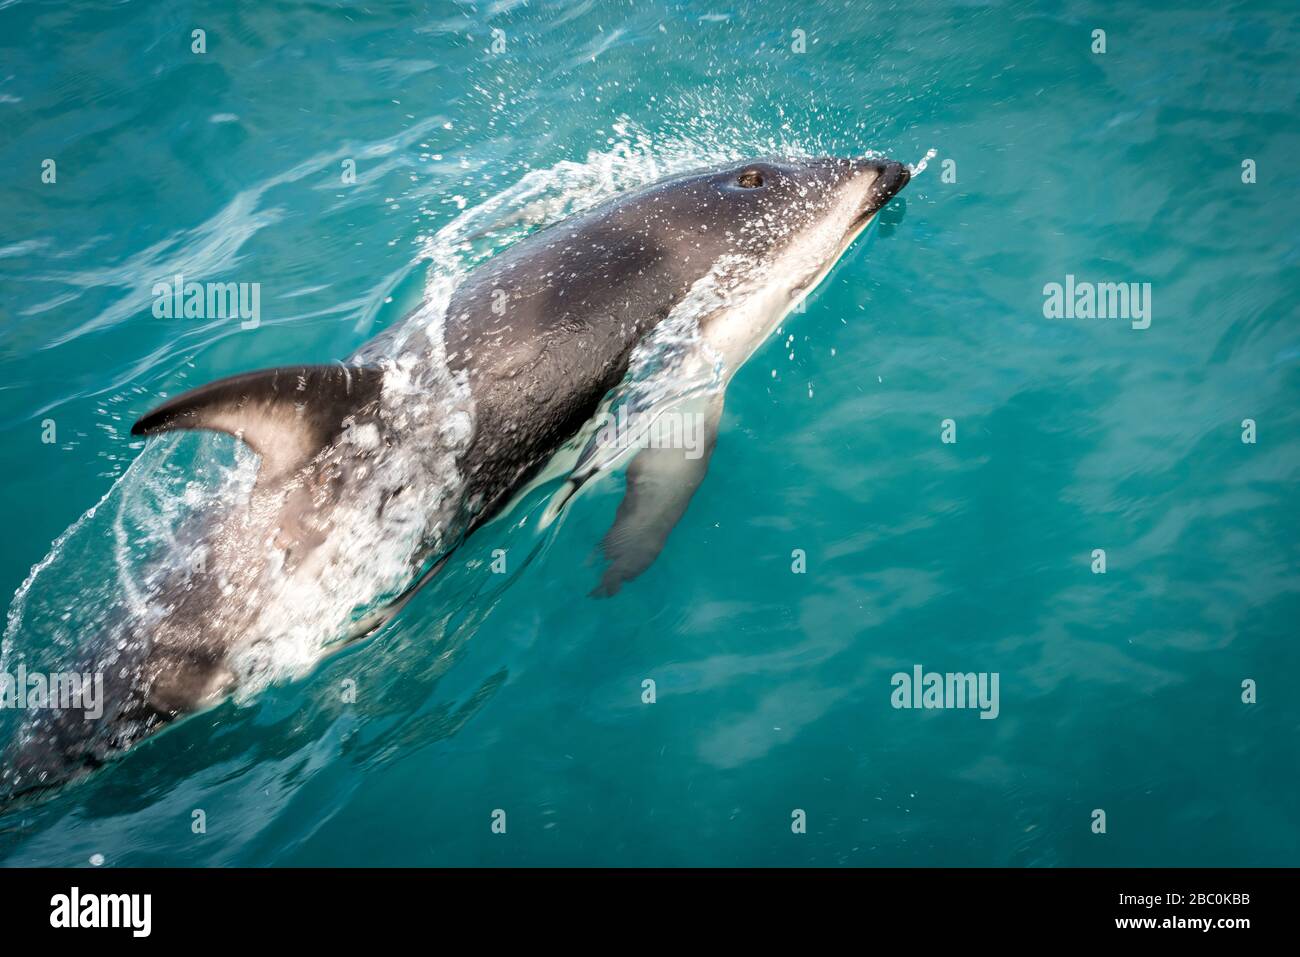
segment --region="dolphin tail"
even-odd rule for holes
[[[144,665],[153,643],[120,621],[103,634],[98,651],[87,656],[72,673],[87,679],[81,697],[72,707],[37,709],[8,743],[0,760],[0,812],[81,778],[112,759],[169,717],[150,710],[141,682]]]

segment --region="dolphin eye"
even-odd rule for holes
[[[764,181],[761,173],[758,170],[752,169],[742,172],[738,178],[737,183],[741,188],[757,188],[762,186]]]

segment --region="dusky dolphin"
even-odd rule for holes
[[[104,673],[103,717],[90,723],[72,711],[32,721],[9,752],[9,794],[60,784],[114,757],[174,719],[212,705],[234,692],[261,657],[299,653],[309,666],[333,639],[367,634],[393,614],[466,537],[504,509],[566,446],[580,450],[547,514],[552,516],[593,476],[630,457],[623,500],[601,545],[608,563],[595,593],[609,596],[652,564],[706,473],[722,411],[725,385],[911,177],[906,165],[873,158],[764,159],[674,177],[622,195],[528,236],[480,265],[455,289],[436,323],[421,311],[372,340],[342,363],[277,367],[222,379],[166,401],[133,424],[133,436],[154,436],[177,430],[211,430],[236,436],[260,457],[256,481],[243,501],[189,528],[190,543],[205,555],[198,570],[181,562],[153,575],[149,614],[129,620],[78,669]],[[640,416],[639,439],[617,449],[591,432],[591,422],[621,398]],[[671,412],[698,427],[694,445],[645,442],[646,424]],[[629,368],[647,355],[662,366],[653,390],[628,380]]]

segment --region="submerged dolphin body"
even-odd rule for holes
[[[9,794],[59,784],[112,757],[176,718],[229,696],[259,661],[297,647],[308,666],[329,641],[374,630],[438,569],[462,539],[499,513],[565,446],[575,447],[598,412],[621,399],[650,422],[670,409],[689,417],[701,433],[694,449],[633,442],[624,499],[602,546],[608,562],[596,593],[609,595],[650,566],[706,473],[729,379],[910,178],[907,167],[871,158],[752,161],[675,177],[626,194],[530,236],[490,259],[457,287],[437,323],[410,318],[334,365],[284,367],[236,375],[187,392],[141,417],[131,434],[150,436],[177,430],[213,430],[237,436],[261,457],[256,482],[244,501],[189,531],[204,557],[198,568],[174,565],[154,576],[149,614],[125,622],[89,663],[106,676],[102,720],[59,714],[26,727],[6,762]],[[592,437],[547,512],[552,516],[587,480],[625,457]],[[651,391],[630,382],[629,367],[639,361],[662,366]]]

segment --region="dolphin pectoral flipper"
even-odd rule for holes
[[[649,446],[638,451],[627,468],[626,489],[614,522],[600,545],[608,562],[600,582],[591,594],[600,598],[615,595],[624,582],[634,579],[650,567],[661,551],[670,533],[686,511],[692,496],[704,479],[716,441],[724,400],[723,392],[719,391],[683,404],[672,414],[681,416],[682,435],[694,438],[684,443],[667,443],[660,441],[667,430],[658,428]],[[666,447],[678,444],[686,447]]]
[[[262,457],[258,482],[266,482],[292,474],[341,433],[346,419],[364,410],[378,398],[382,386],[383,370],[375,367],[337,365],[286,366],[232,376],[183,393],[140,418],[131,429],[132,436],[149,436],[175,430],[216,430],[238,437]]]

